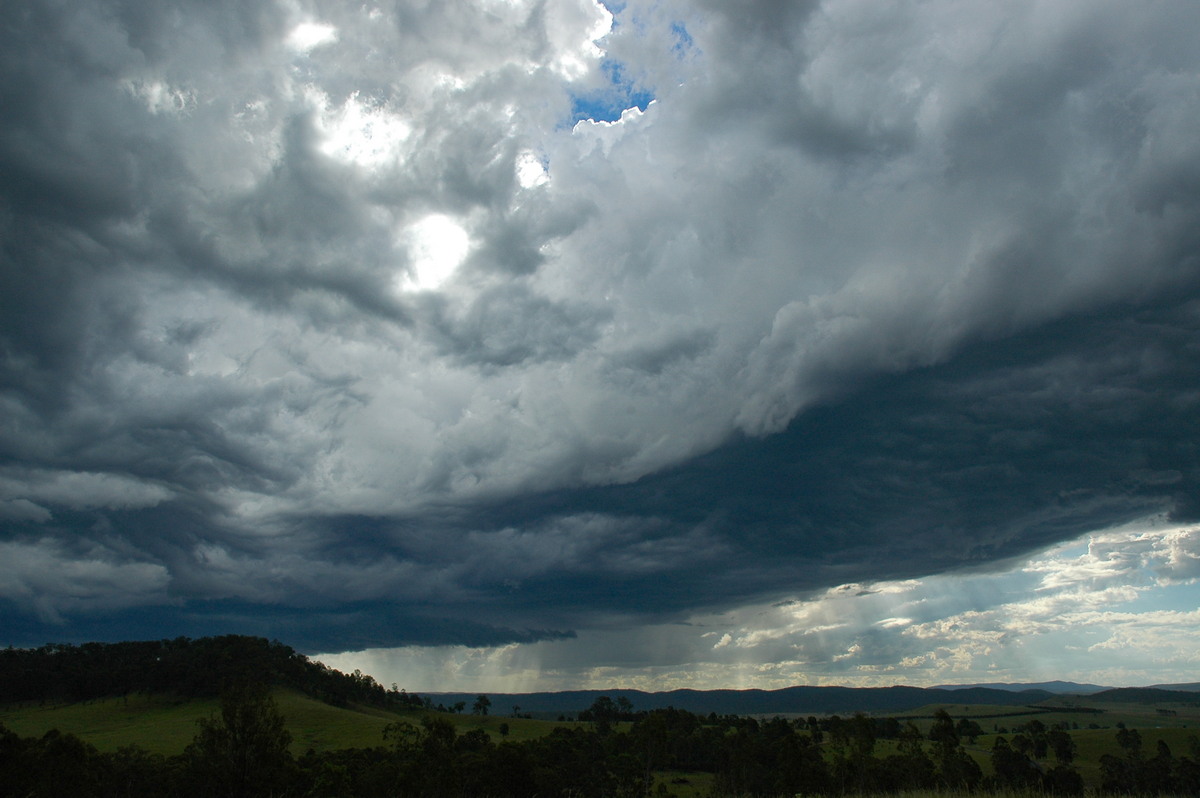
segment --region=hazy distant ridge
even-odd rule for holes
[[[1112,689],[1112,687],[1092,684],[1057,680],[1037,683],[981,683],[957,685],[939,685],[930,689],[940,689],[954,691],[975,688],[982,688],[1015,692],[1023,692],[1031,690],[1041,690],[1057,694],[1078,695],[1088,695]]]
[[[775,690],[678,690],[653,693],[635,690],[591,690],[517,694],[489,693],[493,714],[508,714],[518,705],[521,713],[572,713],[588,708],[598,697],[627,698],[636,710],[650,710],[669,706],[701,714],[751,714],[790,713],[813,714],[851,713],[857,711],[902,712],[933,703],[995,705],[1002,706],[1032,704],[1053,697],[1054,693],[1044,690],[1017,691],[970,687],[958,689],[924,688],[901,686],[882,688],[863,688],[799,686]],[[462,700],[470,705],[478,693],[426,693],[434,700],[448,706]]]

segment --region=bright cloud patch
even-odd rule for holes
[[[535,153],[528,151],[524,151],[518,156],[516,164],[516,174],[519,184],[524,188],[532,188],[547,183],[549,178],[546,168]]]
[[[585,76],[596,60],[603,54],[603,49],[596,43],[611,31],[613,16],[604,5],[594,0],[568,0],[547,6],[547,33],[558,54],[553,63],[554,67],[568,80],[575,80]]]
[[[411,273],[402,277],[401,286],[407,290],[427,291],[437,289],[449,278],[463,261],[470,250],[470,240],[466,231],[456,222],[447,216],[438,213],[424,218],[407,229],[403,236],[411,261]]]
[[[337,41],[337,29],[332,25],[315,22],[304,22],[293,28],[287,36],[286,41],[287,46],[300,52],[306,53],[314,49]]]
[[[316,94],[315,101],[322,113],[319,122],[324,138],[320,148],[323,153],[344,162],[370,168],[381,167],[402,157],[402,147],[411,132],[409,124],[381,103],[371,103],[355,92],[338,107],[330,108],[326,97]]]

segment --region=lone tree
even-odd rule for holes
[[[491,705],[491,702],[487,695],[482,694],[478,696],[473,705],[473,714],[485,716],[487,715]]]
[[[220,715],[198,721],[199,731],[184,753],[190,778],[188,792],[200,795],[248,797],[282,792],[286,788],[294,766],[294,761],[288,749],[292,738],[284,726],[284,720],[265,685],[244,685],[228,690],[222,695]]]

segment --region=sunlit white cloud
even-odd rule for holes
[[[445,215],[436,214],[424,218],[410,226],[404,236],[411,259],[412,274],[406,277],[402,283],[403,287],[415,290],[431,290],[440,287],[454,272],[467,256],[470,246],[469,236],[463,227]]]
[[[519,155],[516,164],[517,181],[525,188],[533,188],[545,184],[549,178],[545,167],[537,155],[529,151],[525,151]]]
[[[324,139],[320,146],[322,153],[345,162],[369,168],[377,168],[390,164],[404,157],[404,145],[412,130],[402,117],[391,111],[382,103],[370,104],[354,92],[338,107],[330,109],[330,99],[314,90],[310,95],[319,115],[317,124]]]
[[[298,24],[288,33],[285,42],[287,46],[300,52],[306,53],[318,47],[336,42],[338,37],[336,27],[329,24],[309,21]]]

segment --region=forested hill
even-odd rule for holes
[[[0,702],[55,700],[78,701],[137,693],[169,693],[187,697],[216,696],[231,685],[252,683],[291,687],[336,706],[352,703],[399,708],[421,704],[419,697],[394,689],[388,690],[363,673],[345,674],[313,661],[281,643],[260,638],[232,635],[197,639],[183,637],[170,640],[73,645],[53,644],[34,649],[0,648]]]
[[[1132,687],[1128,688],[1116,688],[1095,694],[1088,698],[1114,703],[1150,704],[1171,702],[1194,706],[1200,703],[1200,696],[1196,691],[1186,690],[1174,690],[1152,687]]]

